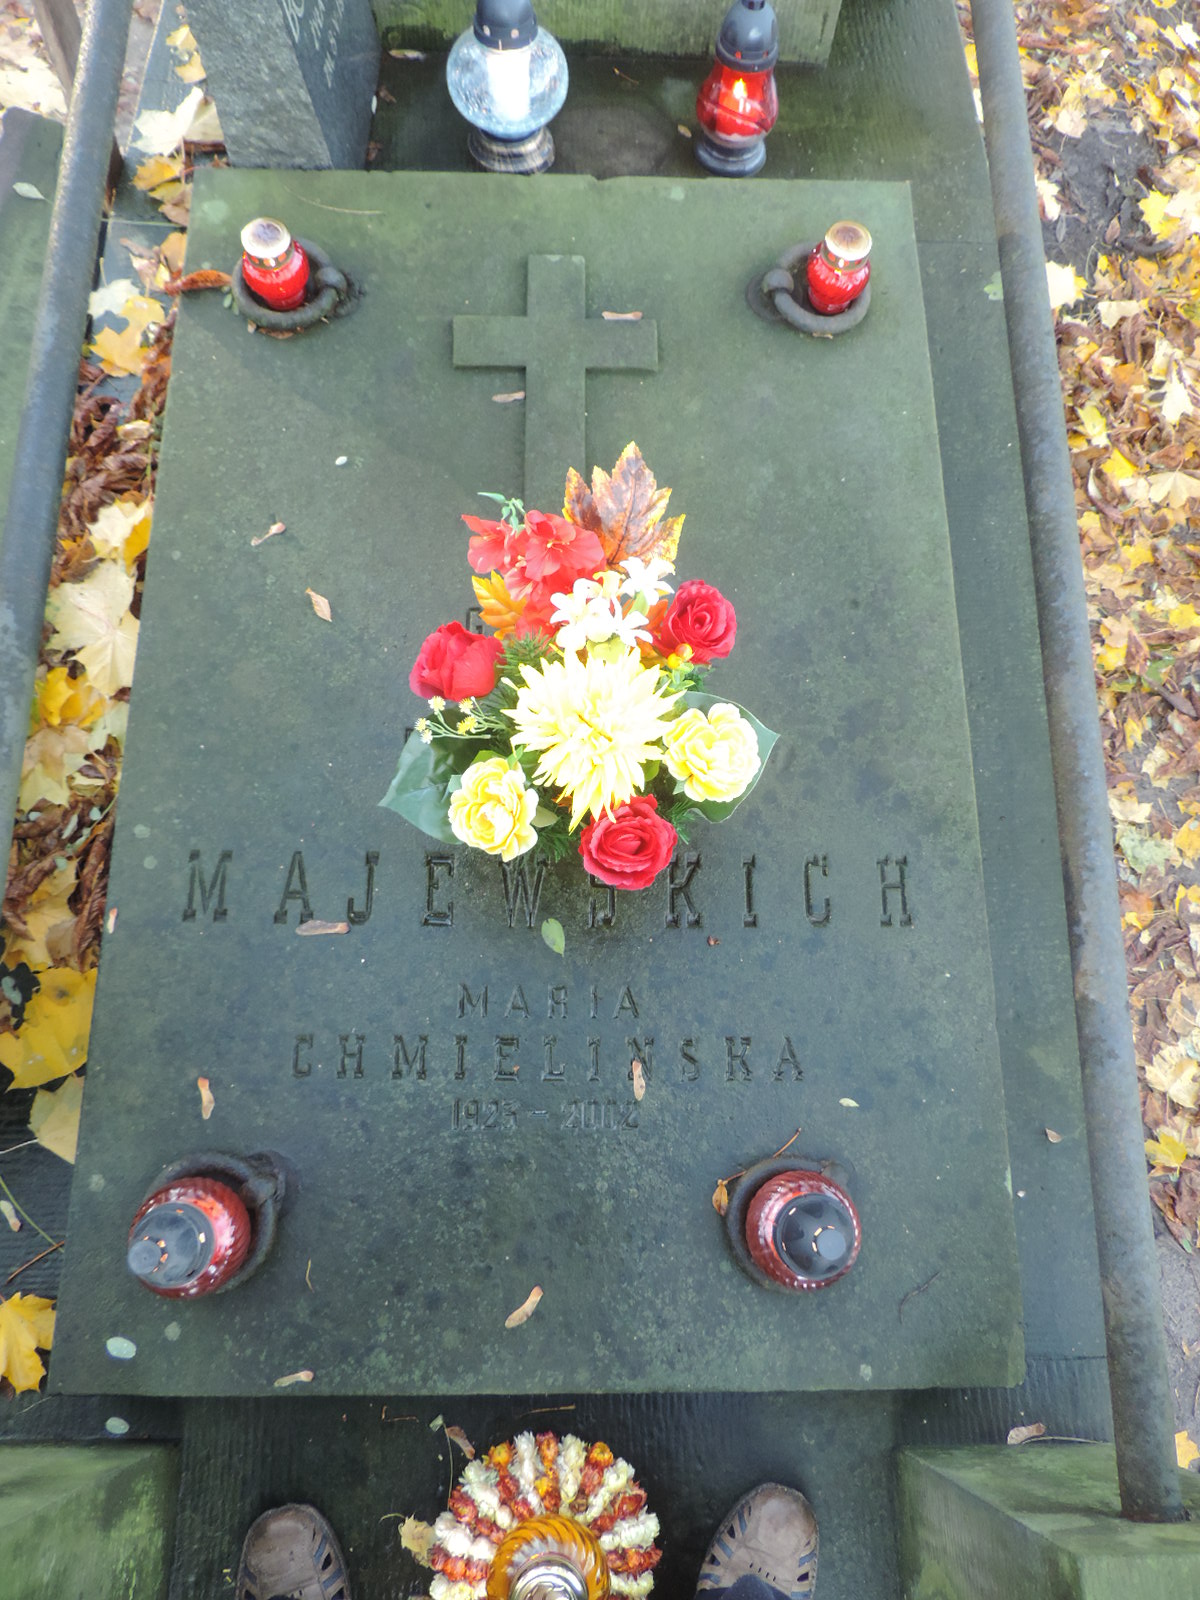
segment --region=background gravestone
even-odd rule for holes
[[[187,15],[205,65],[209,87],[218,107],[227,152],[233,165],[308,168],[360,168],[364,164],[377,78],[379,43],[369,0],[237,0],[188,0]]]
[[[567,46],[582,50],[665,55],[680,57],[711,55],[715,38],[731,0],[536,0],[537,20]],[[469,24],[474,10],[473,0],[375,0],[375,13],[388,44],[445,48]],[[840,8],[840,0],[773,0],[779,26],[781,61],[822,65],[828,58]]]

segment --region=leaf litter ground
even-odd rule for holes
[[[1093,638],[1152,1193],[1172,1233],[1188,1251],[1200,1244],[1200,361],[1200,42],[1185,5],[1045,0],[1015,6],[1044,225]],[[133,180],[177,226],[152,257],[135,258],[133,278],[102,286],[92,301],[98,326],[82,363],[44,640],[0,930],[0,1059],[9,1091],[37,1091],[36,1134],[69,1160],[87,1040],[152,502],[158,430],[170,367],[171,322],[158,295],[181,270],[190,173],[186,129],[164,113],[140,138],[147,157]],[[35,33],[22,17],[4,17],[0,67],[58,114]],[[51,1319],[21,1309],[20,1345],[1,1340],[0,1384],[35,1382],[27,1328],[49,1343]],[[198,84],[204,73],[184,27],[173,38],[181,81]],[[139,375],[140,389],[126,407],[101,389],[104,376]],[[965,49],[974,74],[969,9],[960,3]],[[213,134],[211,105],[197,99],[189,115],[207,116]],[[4,1304],[16,1329],[15,1290]]]

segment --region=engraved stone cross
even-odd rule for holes
[[[524,500],[528,508],[557,513],[561,510],[564,481],[570,466],[589,479],[591,465],[585,457],[586,374],[590,370],[658,370],[657,327],[654,321],[616,322],[586,315],[584,258],[576,256],[543,255],[529,257],[525,316],[458,315],[453,319],[453,364],[461,368],[524,368],[526,395]]]

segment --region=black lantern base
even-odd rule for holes
[[[719,140],[702,128],[695,142],[695,155],[700,164],[715,175],[735,177],[751,176],[761,170],[766,160],[765,139],[761,137],[735,144]]]
[[[548,127],[544,126],[525,138],[510,140],[489,135],[479,128],[472,127],[468,139],[469,150],[476,162],[486,170],[503,173],[530,174],[546,171],[552,166],[555,158],[554,142]]]

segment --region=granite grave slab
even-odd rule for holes
[[[914,1388],[1015,1382],[1022,1370],[1019,1294],[970,753],[917,263],[907,186],[455,176],[289,176],[290,226],[317,239],[363,288],[353,316],[286,343],[253,335],[215,299],[183,308],[110,892],[118,920],[105,942],[51,1384],[74,1392],[261,1393],[301,1368],[327,1393]],[[610,465],[632,438],[686,515],[678,573],[714,581],[738,606],[740,640],[720,682],[783,734],[763,782],[731,823],[690,837],[661,889],[615,898],[588,885],[576,863],[496,865],[435,844],[377,806],[415,714],[406,673],[426,631],[464,610],[466,534],[458,520],[484,489],[548,496],[569,466]],[[201,1148],[279,1151],[291,1171],[290,1200],[272,1259],[243,1289],[185,1306],[154,1298],[124,1272],[124,1232],[159,1166]],[[794,1298],[763,1293],[735,1267],[710,1198],[717,1180],[776,1149],[800,1127],[795,1152],[844,1162],[865,1228],[859,1265],[830,1291]],[[838,341],[805,341],[756,320],[744,306],[745,283],[797,238],[813,237],[849,204],[876,236],[875,300],[864,327]],[[221,172],[199,180],[188,265],[226,264],[249,215],[285,208],[270,174]],[[550,336],[581,395],[539,421],[544,344],[512,345],[516,324],[545,316],[544,290],[559,297]],[[347,936],[299,938],[308,918],[349,920]],[[543,1302],[521,1329],[503,1323],[536,1282]],[[567,931],[561,959],[539,937],[550,915]],[[127,1364],[105,1353],[113,1334],[137,1345]],[[308,587],[330,599],[332,622],[313,615]],[[211,1119],[201,1121],[200,1075],[216,1097]],[[635,1056],[649,1080],[642,1101],[631,1092]],[[251,545],[277,519],[287,532]]]

